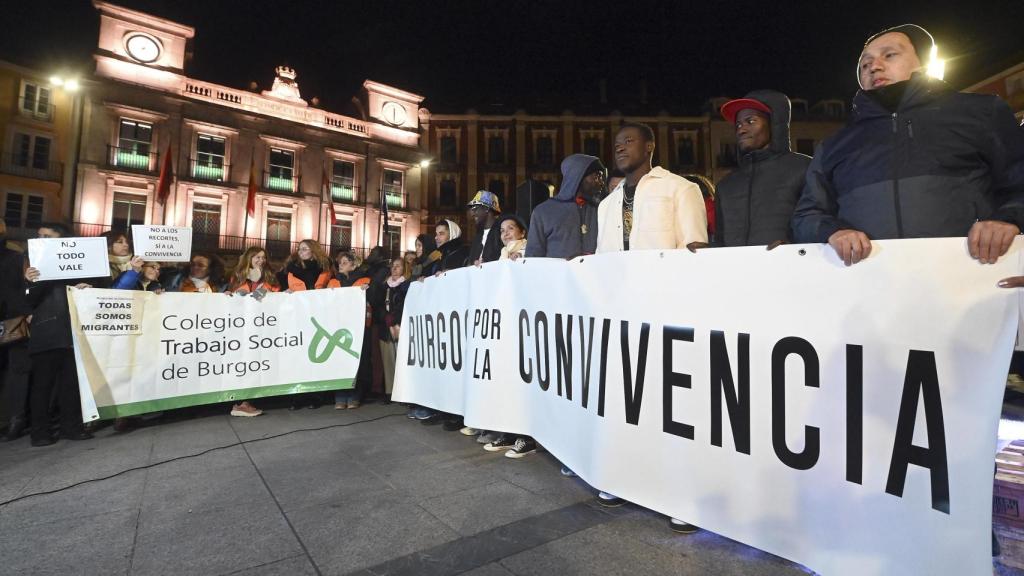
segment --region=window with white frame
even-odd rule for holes
[[[331,184],[331,196],[333,201],[337,202],[352,203],[356,201],[355,173],[355,164],[350,161],[336,159],[332,161]]]
[[[48,120],[52,119],[52,93],[50,88],[35,83],[23,82],[22,89],[19,105],[19,109],[22,114],[36,118]]]
[[[332,248],[332,253],[343,250],[350,250],[352,247],[352,222],[347,220],[338,220],[337,223],[331,226],[331,233],[330,244]]]
[[[267,189],[286,191],[291,192],[295,191],[294,179],[295,151],[271,147],[269,156],[268,167],[269,167],[266,185]]]
[[[382,178],[382,189],[386,199],[388,208],[404,208],[404,195],[403,191],[404,173],[400,171],[391,169],[383,169]]]
[[[222,211],[222,205],[214,203],[195,202],[193,205],[192,226],[194,236],[219,236]]]
[[[4,221],[9,228],[26,228],[31,229],[39,227],[43,221],[44,207],[44,198],[27,194],[7,193],[4,208]]]
[[[152,124],[145,122],[122,118],[119,123],[118,142],[112,160],[112,165],[139,170],[153,170],[156,164],[151,161],[151,152],[153,133]]]
[[[50,163],[50,157],[52,145],[52,138],[45,136],[15,132],[13,138],[12,154],[10,162],[14,166],[39,170],[48,170]]]
[[[291,242],[291,229],[292,217],[290,213],[267,211],[266,226],[267,232],[266,239],[268,243],[273,242]]]
[[[132,225],[140,225],[145,224],[147,205],[147,201],[146,196],[121,192],[115,192],[112,206],[111,223],[111,227],[126,231],[130,230]]]
[[[221,182],[225,180],[226,172],[226,139],[222,137],[201,133],[197,135],[196,148],[196,155],[192,169],[192,176],[198,179]]]

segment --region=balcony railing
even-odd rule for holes
[[[55,107],[52,103],[46,103],[40,104],[37,100],[33,99],[19,98],[18,103],[18,110],[21,115],[27,117],[43,121],[50,122],[54,119]]]
[[[331,199],[335,202],[349,204],[355,204],[359,202],[359,189],[357,186],[341,183],[331,182],[330,187]]]
[[[382,189],[385,196],[388,208],[395,209],[404,209],[406,206],[406,195],[400,187],[385,186]]]
[[[150,153],[145,152],[132,147],[121,147],[108,145],[108,166],[126,170],[142,172],[157,172],[159,165],[159,154],[154,152]]]
[[[189,173],[194,180],[213,182],[225,182],[229,180],[230,174],[230,166],[221,159],[217,160],[199,159],[189,158]]]
[[[29,158],[20,154],[3,155],[0,164],[0,170],[7,174],[29,178],[57,182],[62,181],[62,164],[58,162],[37,162],[35,158]]]
[[[273,174],[268,171],[263,171],[263,190],[294,193],[300,189],[300,177],[293,175],[289,177],[279,174]]]

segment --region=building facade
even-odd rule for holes
[[[1021,62],[964,89],[965,92],[997,95],[1007,101],[1019,121],[1024,122],[1024,62]]]
[[[487,189],[498,195],[506,209],[516,210],[515,187],[530,179],[547,184],[552,191],[557,190],[561,178],[560,162],[572,153],[584,153],[599,157],[609,168],[613,167],[613,141],[618,128],[625,122],[641,122],[651,127],[656,138],[654,163],[680,175],[701,174],[717,182],[736,166],[736,147],[734,129],[716,112],[728,97],[709,100],[706,113],[699,116],[674,116],[667,113],[624,115],[616,111],[598,115],[577,115],[570,111],[555,115],[530,114],[521,110],[511,114],[482,114],[472,111],[462,114],[425,114],[421,124],[422,137],[432,159],[427,178],[428,184],[424,204],[433,222],[446,217],[472,229],[466,218],[465,205],[478,189]],[[794,99],[791,139],[794,150],[811,155],[819,143],[843,126],[846,113],[844,102],[837,100],[822,101],[811,108],[805,100]]]
[[[265,244],[273,259],[289,254],[298,242],[310,237],[335,250],[362,249],[381,243],[395,250],[410,249],[426,215],[419,199],[423,154],[419,149],[420,96],[367,79],[358,97],[363,117],[348,116],[321,109],[301,98],[296,70],[278,66],[271,89],[261,91],[236,89],[186,77],[183,69],[186,47],[196,32],[191,27],[103,2],[94,2],[101,16],[94,80],[83,86],[80,143],[71,213],[78,233],[90,236],[110,228],[130,229],[133,224],[192,226],[194,249],[239,254],[246,245]],[[165,200],[158,199],[157,188],[169,155],[173,180]],[[250,182],[257,187],[253,214],[246,209]],[[385,231],[381,223],[381,200],[386,201],[389,220]],[[331,205],[338,221],[331,224]]]
[[[0,143],[0,203],[9,238],[20,240],[33,236],[40,223],[49,220],[63,220],[70,211],[70,184],[74,165],[72,157],[74,145],[72,116],[75,99],[74,87],[55,86],[52,79],[37,72],[10,63],[0,62],[0,125],[3,139]]]

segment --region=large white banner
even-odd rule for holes
[[[868,260],[846,268],[827,245],[788,245],[768,252],[762,247],[717,250],[614,253],[573,260],[528,259],[459,270],[411,286],[402,324],[394,398],[461,414],[472,427],[531,435],[595,488],[797,562],[828,575],[991,574],[990,543],[993,468],[997,425],[1019,311],[1019,294],[995,286],[1000,278],[1021,273],[1020,241],[994,266],[969,259],[964,239],[877,241]]]
[[[267,294],[262,300],[224,294],[191,294],[68,288],[84,420],[120,417],[192,405],[352,387],[358,367],[365,321],[365,294],[360,288],[349,288]]]

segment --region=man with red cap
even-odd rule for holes
[[[772,247],[791,240],[790,222],[804,183],[805,174],[811,157],[791,151],[790,134],[791,102],[785,94],[769,90],[758,90],[747,94],[744,98],[728,101],[721,109],[722,116],[734,126],[737,142],[739,166],[720,181],[717,187],[716,202],[714,246],[741,246],[768,245]]]
[[[933,37],[921,27],[909,23],[872,35],[864,45],[856,68],[860,89],[854,97],[852,123],[824,142],[808,169],[805,186],[793,217],[793,229],[796,242],[828,242],[848,266],[858,262],[870,254],[871,240],[904,238],[967,237],[970,255],[983,263],[993,263],[1004,254],[1024,226],[1024,133],[1018,125],[1008,104],[995,95],[957,93],[936,77],[941,67]]]

